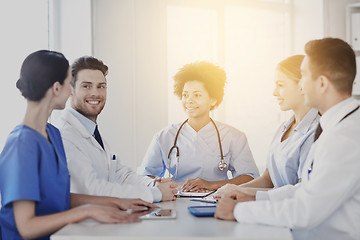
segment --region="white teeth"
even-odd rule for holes
[[[88,101],[89,104],[99,104],[99,101]]]

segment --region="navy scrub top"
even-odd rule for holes
[[[17,126],[9,135],[3,151],[0,156],[0,179],[1,201],[0,223],[2,235],[2,239],[21,239],[16,227],[13,213],[12,202],[22,199],[35,201],[35,212],[36,216],[51,214],[63,211],[68,210],[70,206],[70,181],[64,149],[60,133],[53,125],[47,124],[47,131],[50,141],[46,139],[38,132],[24,125]],[[49,239],[48,235],[38,239]]]

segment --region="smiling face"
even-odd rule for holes
[[[207,91],[204,87],[204,85],[202,82],[194,80],[195,81],[189,81],[185,83],[182,94],[182,105],[186,113],[190,119],[195,119],[199,118],[208,117],[211,107],[216,104],[216,100],[212,99]]]
[[[72,100],[71,98],[72,107],[80,113],[91,120],[96,122],[97,117],[101,112],[104,107],[106,100],[106,80],[104,74],[99,70],[87,69],[83,69],[78,72],[74,90],[72,94]]]
[[[302,64],[301,68],[302,78],[300,82],[300,83],[305,100],[305,103],[310,106],[319,109],[319,102],[321,102],[319,98],[318,99],[319,85],[320,81],[317,79],[319,78],[313,79],[312,74],[310,68],[310,60],[308,56],[306,56]]]
[[[276,95],[280,108],[282,111],[293,110],[299,107],[304,101],[304,99],[301,93],[301,89],[297,81],[294,80],[286,76],[282,71],[278,70],[276,71],[275,84],[275,88],[273,94],[275,97]]]

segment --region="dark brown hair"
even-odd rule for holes
[[[21,92],[24,97],[29,100],[34,101],[40,101],[45,95],[48,89],[56,82],[59,82],[62,86],[67,76],[69,67],[69,63],[63,54],[58,52],[46,50],[40,50],[33,53],[26,57],[22,65],[20,73],[20,77],[17,82],[16,86]]]
[[[309,59],[309,66],[312,77],[313,80],[321,75],[326,76],[333,84],[338,91],[342,92],[351,93],[354,80],[356,73],[356,65],[355,54],[353,50],[349,44],[340,39],[334,38],[323,38],[325,39],[313,40],[308,42],[305,46],[305,51]]]
[[[108,73],[108,67],[100,60],[94,57],[90,56],[84,56],[77,59],[73,62],[71,66],[72,76],[71,84],[74,88],[75,86],[77,74],[80,71],[85,69],[100,70],[103,74],[105,77]]]

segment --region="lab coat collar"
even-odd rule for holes
[[[320,124],[323,130],[334,127],[334,126],[342,120],[342,118],[359,106],[358,102],[353,98],[351,97],[347,99],[340,102],[333,106],[324,113],[320,119]]]
[[[82,137],[87,138],[93,138],[92,133],[82,124],[80,120],[75,117],[70,111],[70,109],[65,109],[62,116],[63,120],[71,125],[80,133]],[[94,141],[96,141],[95,138]]]
[[[77,111],[75,109],[71,108],[69,108],[69,112],[75,116],[89,132],[92,136],[93,135],[97,124]]]

